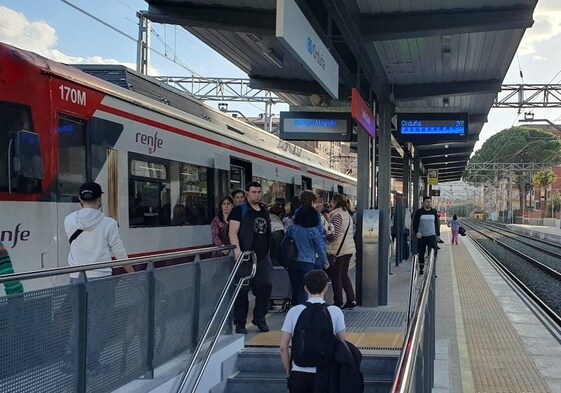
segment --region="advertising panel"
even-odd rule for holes
[[[362,98],[359,92],[356,88],[352,88],[351,99],[351,113],[352,117],[355,121],[361,125],[364,130],[371,138],[375,138],[376,126],[375,116],[374,115],[366,103]]]

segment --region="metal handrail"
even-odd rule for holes
[[[221,295],[210,320],[205,329],[190,360],[188,365],[183,374],[180,380],[180,384],[176,392],[181,393],[185,387],[194,368],[198,356],[201,351],[203,346],[209,335],[212,326],[218,317],[219,310],[226,299],[229,290],[236,277],[237,272],[242,263],[252,261],[252,269],[249,275],[240,278],[237,284],[233,295],[228,305],[227,310],[222,319],[217,333],[213,338],[211,342],[207,353],[202,361],[202,365],[197,375],[191,391],[195,392],[201,380],[217,342],[219,337],[219,333],[224,327],[230,313],[233,307],[234,302],[242,287],[244,282],[254,277],[256,272],[256,254],[252,251],[245,251],[240,256],[236,262],[228,280],[222,291]]]
[[[163,260],[179,258],[220,251],[231,250],[236,247],[232,245],[226,246],[210,247],[152,255],[95,263],[84,265],[52,268],[33,271],[9,274],[0,276],[0,284],[11,281],[17,281],[41,278],[79,272],[77,273],[104,268],[113,268],[151,262],[155,262]]]
[[[413,258],[413,262],[411,271],[410,284],[408,301],[407,316],[407,325],[408,327],[411,320],[412,315],[411,314],[413,303],[413,292],[414,292],[417,275],[415,267],[417,266],[418,262],[418,254],[415,254]]]
[[[423,336],[425,326],[423,318],[428,305],[430,288],[432,282],[435,262],[435,250],[431,248],[428,267],[425,270],[425,275],[421,285],[420,294],[417,299],[415,306],[415,312],[408,327],[402,351],[396,367],[396,372],[393,384],[390,393],[404,393],[409,392],[413,378],[414,366],[417,357],[420,341]]]

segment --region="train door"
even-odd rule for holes
[[[56,184],[57,206],[57,224],[58,240],[57,245],[58,261],[57,266],[67,266],[69,248],[68,239],[64,229],[64,220],[67,215],[80,208],[79,204],[78,193],[80,185],[87,181],[86,142],[86,121],[76,117],[64,114],[59,114],[57,120],[58,142],[58,167]],[[106,189],[102,183],[102,189]]]
[[[302,191],[307,190],[312,190],[312,179],[308,177],[302,176]]]
[[[252,181],[252,166],[251,162],[231,157],[230,160],[230,190],[241,189],[245,190],[246,184]]]

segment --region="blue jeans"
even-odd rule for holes
[[[304,289],[304,278],[306,273],[314,269],[314,263],[295,261],[288,270],[292,288],[292,305],[304,304],[308,298],[306,293]]]

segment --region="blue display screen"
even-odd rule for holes
[[[464,135],[466,131],[465,126],[465,120],[402,120],[400,124],[401,126],[401,134],[435,134],[440,135],[445,134]]]
[[[425,143],[433,143],[438,142],[467,140],[468,130],[468,113],[401,113],[397,115],[398,138],[403,141],[407,141]]]

